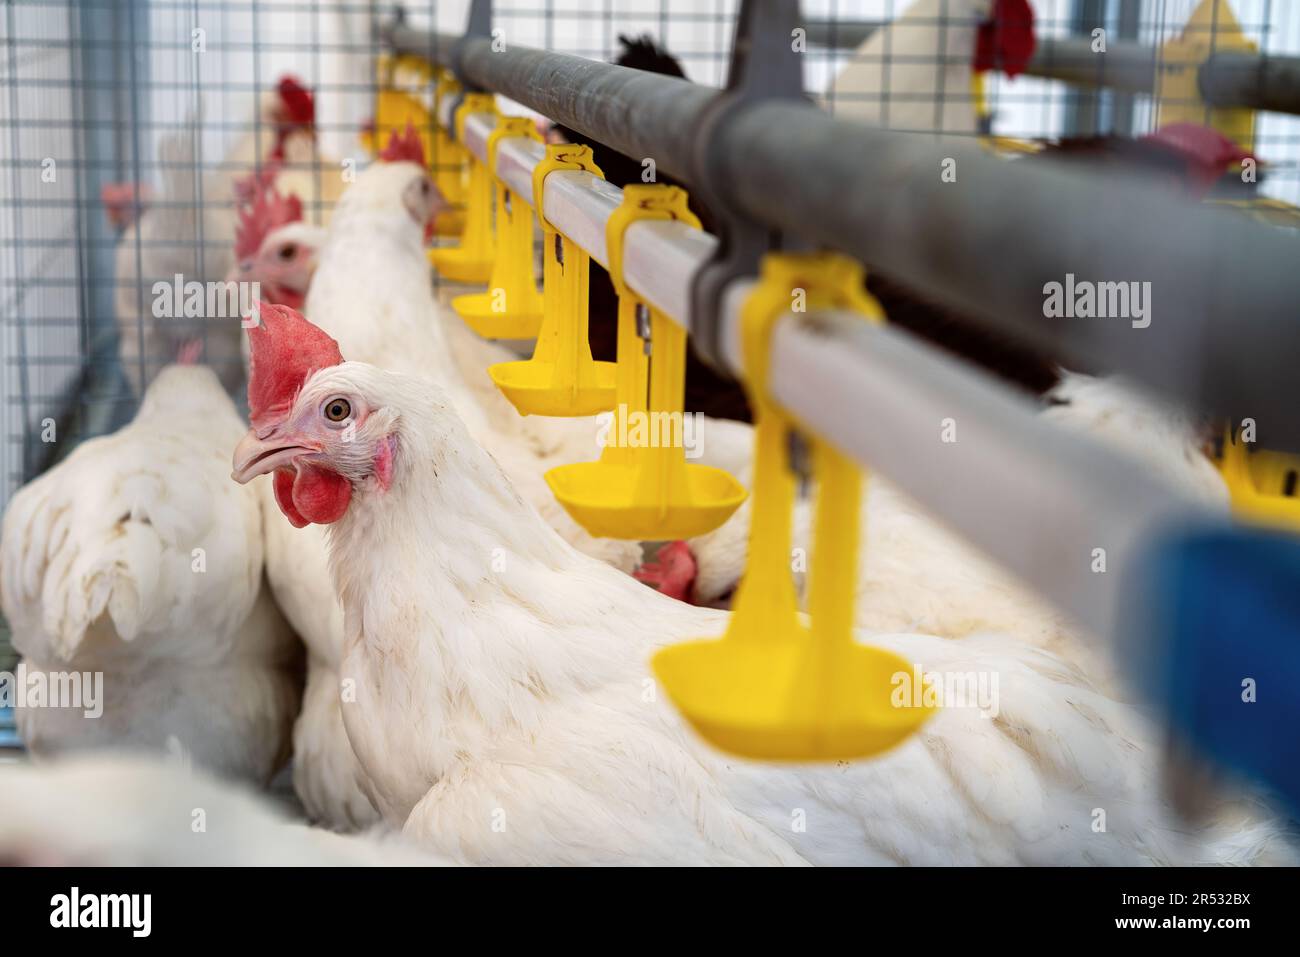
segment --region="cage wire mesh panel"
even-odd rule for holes
[[[261,170],[274,133],[264,111],[282,76],[293,74],[315,93],[315,133],[303,198],[309,219],[322,219],[333,202],[326,189],[343,163],[368,161],[357,135],[374,110],[378,46],[371,25],[393,15],[393,6],[356,0],[183,0],[51,2],[8,0],[0,11],[0,157],[0,299],[4,409],[0,416],[0,507],[19,486],[84,439],[117,428],[134,414],[140,385],[174,354],[140,343],[154,290],[145,263],[159,249],[189,255],[187,269],[205,277],[231,254],[229,235],[207,227],[207,211],[234,212],[230,181]],[[496,4],[493,23],[505,42],[610,61],[620,53],[619,37],[648,35],[679,59],[689,80],[717,87],[725,82],[737,0],[517,0]],[[1155,128],[1151,96],[1088,90],[1027,75],[1011,80],[990,73],[983,88],[996,134],[1028,138],[1095,132],[1137,135]],[[806,44],[805,87],[835,113],[847,109],[834,81],[855,60],[855,44],[839,42],[835,25],[894,23],[920,8],[913,30],[935,29],[934,10],[971,22],[980,0],[804,0],[802,18],[830,25],[827,39]],[[1158,47],[1179,33],[1197,4],[1194,0],[1032,0],[1040,38],[1086,37],[1099,25],[1112,36]],[[1300,127],[1296,117],[1260,113],[1255,148],[1266,165],[1265,194],[1300,203],[1296,169]],[[1300,8],[1280,0],[1232,0],[1230,5],[1247,37],[1268,54],[1300,54]],[[119,213],[189,211],[191,227],[159,241],[109,223],[103,196],[116,185],[129,191]],[[404,4],[409,24],[453,34],[464,30],[469,0]],[[943,95],[964,103],[974,96],[968,84],[957,84]],[[124,246],[137,268],[123,279],[120,260]],[[138,312],[120,323],[123,293]],[[878,59],[885,78],[890,58],[907,55],[895,48]],[[169,141],[185,148],[163,161]],[[876,97],[895,94],[882,83]]]
[[[0,258],[3,265],[3,332],[0,343],[4,372],[3,500],[36,468],[40,453],[27,440],[68,396],[80,373],[83,343],[79,286],[82,279],[78,238],[80,210],[77,178],[78,130],[74,96],[72,29],[73,13],[70,7],[7,5],[0,20],[6,93],[0,100],[5,162],[0,184]]]

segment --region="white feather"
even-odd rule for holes
[[[39,765],[11,764],[0,768],[0,859],[10,864],[61,866],[424,866],[448,863],[406,845],[395,833],[379,831],[349,838],[295,823],[261,796],[174,763],[136,756],[97,755]]]
[[[244,428],[213,372],[201,367],[171,366],[155,378],[134,421],[115,434],[86,441],[59,464],[18,491],[5,513],[0,551],[0,594],[16,647],[32,670],[104,671],[104,714],[91,720],[75,709],[19,708],[16,715],[26,743],[37,754],[106,746],[161,750],[172,736],[202,764],[228,775],[266,781],[287,755],[289,724],[298,704],[294,637],[263,587],[262,516],[256,492],[230,483],[228,455]]]
[[[337,207],[304,310],[310,319],[338,341],[343,355],[430,378],[446,388],[478,437],[490,448],[524,494],[567,539],[586,552],[630,572],[641,556],[638,543],[594,538],[581,529],[556,502],[542,476],[551,465],[597,455],[596,424],[590,419],[560,426],[520,417],[486,376],[486,366],[501,357],[500,348],[460,334],[460,319],[444,320],[434,298],[419,226],[401,204],[402,189],[420,171],[409,163],[377,163],[361,174]],[[328,577],[323,531],[318,528],[295,529],[280,521],[267,529],[268,576],[280,606],[309,647],[309,696],[295,732],[295,787],[312,817],[340,829],[366,824],[368,802],[355,785],[358,775],[338,714],[339,684],[337,668],[342,652],[342,615]],[[258,480],[265,507],[275,508],[269,480]],[[457,358],[471,363],[476,377],[463,375]]]
[[[824,104],[838,117],[876,124],[896,131],[931,132],[972,136],[978,131],[972,93],[972,69],[978,25],[989,17],[993,0],[917,0],[896,18],[867,37],[835,79]]]
[[[1290,852],[1275,827],[1247,808],[1229,807],[1222,822],[1190,832],[1174,820],[1159,791],[1152,729],[1137,711],[1090,688],[1067,662],[1001,634],[974,635],[959,643],[917,633],[862,636],[936,672],[986,672],[999,679],[998,716],[946,708],[908,743],[878,760],[833,766],[768,767],[726,758],[697,741],[648,677],[647,659],[662,644],[721,633],[726,614],[673,602],[568,547],[512,489],[499,468],[473,441],[440,392],[423,381],[348,362],[313,375],[298,400],[304,410],[335,394],[359,395],[371,411],[362,444],[386,430],[398,438],[397,464],[389,490],[357,474],[350,509],[330,530],[332,573],[345,610],[347,638],[341,674],[356,686],[356,702],[343,707],[343,720],[376,804],[385,819],[430,850],[475,863],[829,863],[1100,864],[1240,862],[1243,854],[1286,858]],[[1097,808],[1106,811],[1105,831],[1094,830]]]

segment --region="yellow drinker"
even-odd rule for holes
[[[379,89],[376,98],[374,128],[372,132],[364,134],[364,142],[373,155],[378,155],[393,134],[402,135],[409,126],[417,131],[425,151],[425,156],[431,156],[433,138],[430,133],[431,119],[429,111],[418,99],[403,91],[388,89]]]
[[[451,208],[439,215],[435,225],[435,234],[443,236],[458,236],[464,231],[466,220],[468,151],[436,122],[433,126],[433,152],[429,154],[434,182]],[[440,70],[435,84],[434,103],[434,116],[439,115],[439,107],[443,98],[457,95],[462,87],[449,71]]]
[[[509,137],[526,137],[541,143],[541,137],[533,121],[526,117],[503,117],[487,141],[487,170],[495,185],[496,255],[486,292],[461,295],[452,300],[452,307],[473,330],[486,338],[534,338],[539,334],[543,313],[543,300],[535,285],[533,258],[533,216],[530,206],[520,197],[511,193],[503,182],[496,178],[496,158],[500,140]]]
[[[430,261],[442,276],[453,281],[469,283],[486,283],[490,277],[494,256],[494,242],[492,230],[492,179],[484,164],[471,157],[465,226],[458,245],[450,248],[431,249],[428,254]],[[494,95],[489,93],[468,93],[455,114],[457,140],[463,147],[466,117],[472,113],[497,113]]]
[[[881,308],[862,290],[862,269],[848,258],[828,254],[773,254],[765,258],[759,283],[742,310],[742,339],[749,394],[755,413],[755,467],[748,567],[737,593],[734,612],[723,638],[699,640],[662,649],[653,658],[653,669],[675,705],[703,738],[724,751],[753,759],[800,761],[853,759],[884,752],[913,734],[934,712],[927,706],[894,706],[895,675],[911,675],[912,664],[892,652],[856,643],[852,628],[863,475],[854,464],[826,442],[814,439],[813,470],[817,488],[810,573],[810,624],[801,621],[790,567],[795,480],[786,460],[792,421],[766,396],[771,336],[777,318],[789,311],[795,290],[804,290],[809,308],[851,309],[871,321],[882,321]]]
[[[1265,449],[1249,453],[1236,428],[1229,429],[1223,440],[1222,450],[1215,462],[1229,490],[1233,510],[1244,519],[1293,530],[1300,528],[1300,458],[1283,453]]]
[[[635,296],[622,279],[623,241],[627,226],[638,220],[681,220],[699,229],[699,221],[688,209],[686,192],[674,186],[630,184],[624,189],[623,202],[607,223],[608,271],[619,298],[616,404],[609,439],[598,461],[574,463],[549,470],[545,479],[567,512],[593,536],[640,540],[677,540],[701,535],[720,526],[746,498],[745,488],[724,470],[686,462],[684,444],[685,331]],[[649,314],[651,356],[647,355],[637,328],[639,311]]]
[[[588,340],[588,288],[589,256],[577,245],[568,241],[545,219],[543,202],[545,177],[556,170],[582,170],[602,177],[589,147],[574,144],[548,145],[546,158],[535,167],[533,175],[534,207],[543,228],[543,320],[531,359],[498,364],[488,368],[492,380],[522,415],[585,416],[611,409],[615,405],[616,364],[593,361]]]

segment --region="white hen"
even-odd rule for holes
[[[520,498],[491,457],[476,445],[440,390],[424,380],[342,361],[335,343],[286,309],[253,331],[254,367],[249,403],[264,413],[234,454],[239,481],[293,463],[294,506],[307,505],[308,518],[330,525],[331,569],[345,609],[347,634],[342,674],[356,684],[357,704],[342,711],[370,795],[386,819],[427,848],[478,863],[1052,863],[1249,862],[1283,850],[1271,825],[1244,821],[1220,832],[1187,833],[1173,823],[1158,793],[1148,726],[1130,709],[1090,690],[1059,659],[999,635],[984,635],[959,643],[922,635],[876,635],[872,639],[935,672],[995,674],[1000,687],[995,718],[959,708],[942,711],[912,740],[880,760],[832,766],[774,768],[727,759],[700,744],[656,692],[645,663],[656,646],[722,632],[726,614],[673,602],[572,549]],[[1107,810],[1105,831],[1094,829],[1097,807]]]
[[[360,174],[335,211],[307,300],[306,311],[351,351],[380,366],[426,376],[448,388],[479,439],[489,446],[523,493],[570,542],[601,559],[629,571],[640,558],[639,544],[592,538],[572,521],[553,497],[542,475],[558,459],[538,454],[550,433],[544,425],[535,429],[540,438],[529,439],[533,425],[521,418],[482,374],[483,384],[470,385],[462,376],[438,315],[422,240],[424,224],[442,208],[440,198],[420,163],[378,162]],[[309,647],[309,679],[303,711],[295,730],[295,787],[312,817],[337,828],[363,826],[375,815],[355,785],[355,766],[339,714],[340,701],[349,691],[340,687],[336,671],[342,652],[342,615],[328,576],[324,538],[320,528],[295,529],[281,522],[267,529],[268,575],[279,605]],[[274,495],[270,482],[261,482],[261,492],[269,506]],[[588,457],[597,455],[593,425]]]
[[[230,490],[227,448],[245,429],[233,405],[210,369],[171,365],[154,379],[134,420],[115,434],[84,442],[62,462],[18,491],[5,511],[0,559],[0,597],[18,649],[30,671],[103,673],[103,714],[87,719],[80,708],[17,708],[18,725],[30,750],[41,755],[85,748],[183,749],[198,764],[224,775],[263,782],[287,759],[290,727],[299,701],[297,643],[263,583],[262,515],[255,489]]]
[[[200,305],[187,303],[189,289],[175,295],[170,291],[179,275],[181,283],[218,283],[226,279],[233,265],[231,251],[236,229],[236,197],[251,201],[264,185],[275,184],[283,195],[299,195],[311,211],[330,208],[341,190],[342,168],[329,160],[316,167],[313,95],[295,79],[286,75],[259,102],[259,124],[238,137],[218,168],[205,171],[195,147],[202,140],[201,119],[193,118],[184,129],[163,138],[158,147],[162,192],[123,234],[116,249],[114,306],[119,336],[119,355],[129,384],[138,396],[163,366],[175,361],[183,345],[196,341],[202,342],[204,361],[217,370],[228,392],[242,384],[241,337],[238,324],[227,321],[241,311],[205,286]]]
[[[185,283],[221,281],[231,268],[235,218],[228,182],[222,175],[202,172],[194,150],[198,130],[186,129],[165,137],[158,148],[164,186],[160,197],[123,234],[116,249],[114,305],[119,337],[118,352],[127,380],[138,396],[165,365],[175,362],[186,343],[202,341],[206,361],[217,370],[227,390],[234,390],[242,380],[239,323],[217,318],[222,310],[213,297],[211,314],[206,289],[185,313]],[[181,294],[172,290],[180,276]]]
[[[346,837],[290,821],[264,798],[173,762],[134,756],[96,755],[32,766],[17,763],[0,768],[0,861],[10,865],[57,866],[422,866],[448,863],[404,843],[396,834],[378,833]]]
[[[974,66],[981,51],[1011,75],[1022,70],[1033,48],[1032,12],[1024,0],[918,0],[891,22],[872,33],[858,48],[832,84],[825,103],[837,117],[859,120],[899,131],[928,132],[969,135],[979,132],[972,79]],[[981,27],[995,17],[1003,22],[997,31],[984,30],[986,49],[980,50]]]

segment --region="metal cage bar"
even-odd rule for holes
[[[1105,54],[1094,53],[1088,38],[1039,38],[1033,57],[1024,70],[1027,75],[1089,87],[1110,89],[1130,93],[1153,93],[1157,69],[1162,59],[1160,49],[1131,40],[1109,39]],[[1300,57],[1259,55],[1225,51],[1214,54],[1199,69],[1199,88],[1208,105],[1217,107],[1238,107],[1300,115]],[[806,23],[808,42],[824,47],[855,48],[884,24],[876,21],[838,21],[814,20]]]

